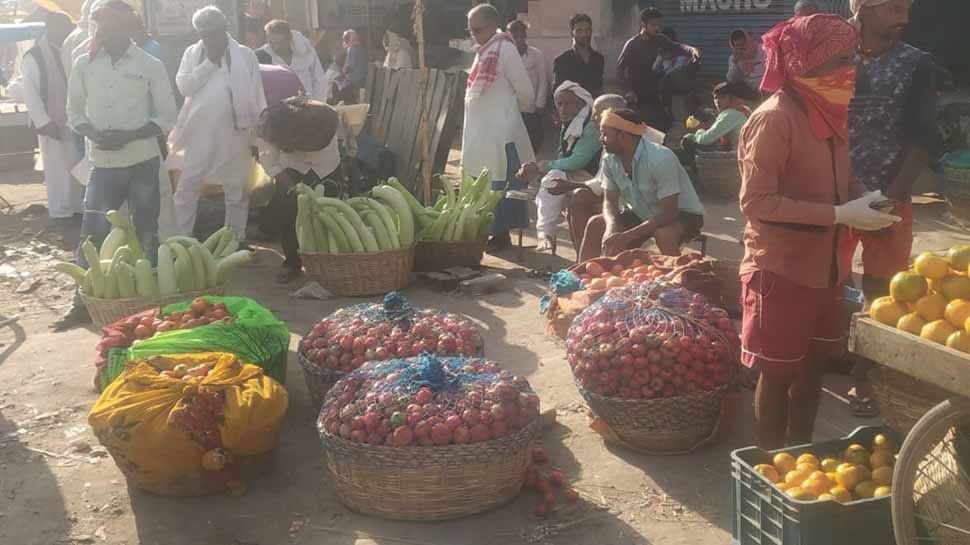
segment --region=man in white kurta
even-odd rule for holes
[[[471,174],[476,176],[485,168],[491,173],[494,189],[522,189],[526,185],[515,178],[521,164],[535,160],[534,152],[520,112],[531,109],[535,99],[533,86],[521,57],[512,40],[507,34],[498,33],[498,12],[490,4],[480,4],[468,13],[468,27],[479,48],[470,73],[466,92],[462,146],[462,166]],[[523,200],[512,200],[505,198],[496,209],[489,248],[494,251],[509,247],[511,243],[510,229],[527,227],[529,223],[527,202]]]
[[[227,19],[217,7],[209,6],[199,10],[193,18],[193,24],[203,39],[185,50],[176,79],[178,89],[186,99],[176,125],[169,138],[170,151],[166,164],[168,170],[180,172],[174,196],[177,231],[184,235],[191,235],[195,224],[199,197],[204,183],[222,185],[225,198],[225,223],[240,240],[245,240],[249,206],[247,180],[254,161],[251,149],[253,142],[252,130],[258,125],[258,117],[266,105],[258,62],[252,50],[238,43],[227,34]]]
[[[259,49],[269,54],[273,64],[289,68],[297,74],[307,94],[311,98],[325,103],[329,100],[332,81],[322,66],[317,53],[310,40],[298,31],[292,30],[288,22],[280,20],[275,20],[268,23],[265,27],[268,43]]]
[[[84,211],[83,200],[84,188],[71,174],[71,169],[82,157],[68,123],[67,106],[67,74],[63,65],[60,48],[74,26],[66,14],[51,12],[46,17],[46,33],[24,56],[22,66],[22,80],[23,96],[32,124],[37,131],[48,201],[49,217],[55,220],[68,219]]]

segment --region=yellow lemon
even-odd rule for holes
[[[928,286],[926,278],[910,271],[903,271],[896,274],[892,279],[890,283],[890,295],[893,300],[899,303],[915,302],[925,295],[928,290]]]
[[[836,459],[832,458],[826,458],[822,460],[820,468],[827,473],[836,471],[837,467],[838,467],[839,463]]]
[[[794,486],[786,482],[782,481],[775,484],[776,487],[783,492],[788,490],[789,489],[794,487]]]
[[[950,335],[951,335],[956,331],[951,324],[945,320],[938,320],[929,323],[922,328],[920,335],[920,337],[940,344],[945,344]]]
[[[947,305],[947,301],[940,293],[932,293],[922,297],[914,303],[914,313],[927,322],[945,318],[944,317]]]
[[[882,297],[873,302],[869,310],[869,314],[870,318],[886,325],[896,326],[900,318],[906,314],[906,309],[901,305],[896,302],[890,297]]]
[[[855,497],[862,499],[866,499],[874,497],[875,490],[878,488],[875,482],[869,481],[860,482],[855,488],[854,493]]]
[[[963,299],[954,299],[946,305],[944,318],[957,328],[962,328],[968,318],[970,318],[970,301]]]
[[[804,471],[810,474],[818,469],[818,465],[809,463],[800,463],[796,466],[796,470]]]
[[[800,487],[795,487],[787,490],[786,492],[789,496],[798,501],[813,501],[816,499],[816,495],[811,492]]]
[[[914,335],[919,336],[923,328],[927,323],[920,315],[915,312],[904,315],[900,318],[896,325],[897,329],[907,332]]]
[[[892,484],[893,472],[893,467],[878,467],[872,471],[872,481],[881,486],[889,486]]]
[[[785,482],[791,485],[796,486],[800,486],[808,477],[812,471],[811,469],[797,469],[789,472],[785,475]]]
[[[760,464],[753,467],[754,471],[758,473],[773,483],[776,483],[781,479],[777,471],[774,466],[766,464]]]
[[[851,466],[846,468],[841,466],[837,473],[836,481],[839,485],[847,490],[854,490],[859,483],[863,481],[862,477],[863,475],[858,466]]]
[[[826,475],[831,483],[836,484],[837,482],[837,473],[834,471],[830,472],[826,472]]]
[[[946,256],[946,260],[951,268],[958,271],[966,271],[970,265],[970,245],[958,245],[950,248]]]
[[[892,450],[893,446],[891,441],[885,434],[879,434],[874,437],[873,442],[873,450],[878,450],[883,449]]]
[[[878,497],[889,496],[892,492],[892,488],[889,486],[881,486],[876,488],[873,494],[873,497]]]
[[[965,353],[970,352],[970,334],[963,330],[958,330],[951,334],[947,339],[945,343],[946,346],[955,350]]]
[[[795,458],[787,453],[778,453],[773,459],[773,464],[780,475],[784,475],[795,469],[797,464]]]
[[[814,455],[810,453],[804,453],[799,456],[796,461],[797,465],[807,464],[818,468],[820,464],[818,458]]]
[[[949,264],[945,259],[930,252],[922,252],[914,262],[914,271],[930,280],[941,279],[949,273]]]
[[[837,486],[832,488],[829,492],[837,502],[842,503],[847,503],[852,501],[852,496],[850,492],[845,488],[841,486]]]
[[[958,299],[970,299],[970,278],[956,274],[952,274],[945,277],[941,280],[934,283],[938,286],[938,290],[948,301]]]

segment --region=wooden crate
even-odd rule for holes
[[[29,118],[24,106],[8,103],[0,107],[0,171],[32,169],[35,162],[35,151],[37,147],[37,139],[35,133],[29,128]]]
[[[903,331],[879,323],[862,314],[856,314],[853,319],[849,342],[850,351],[884,366],[926,383],[934,385],[961,396],[970,396],[970,355],[921,338]]]

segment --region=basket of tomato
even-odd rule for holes
[[[540,401],[526,380],[501,369],[498,364],[479,358],[442,358],[425,353],[419,357],[366,363],[336,383],[327,395],[317,423],[326,463],[332,477],[332,485],[339,500],[357,512],[398,520],[445,520],[471,515],[504,504],[517,496],[526,480],[530,448],[539,430]]]

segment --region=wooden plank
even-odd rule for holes
[[[853,317],[853,322],[850,337],[850,351],[891,369],[965,397],[970,397],[970,355],[946,347],[874,321],[863,314],[858,314]]]
[[[438,133],[438,140],[436,144],[436,153],[433,168],[435,172],[442,172],[447,162],[451,148],[463,124],[464,108],[464,99],[467,76],[464,72],[453,73],[454,79],[450,86],[451,92],[449,101],[443,107],[445,114],[442,118],[442,124]]]
[[[383,93],[380,108],[380,117],[377,123],[377,129],[374,135],[376,140],[382,144],[386,144],[387,139],[395,102],[398,92],[400,77],[396,71],[384,70],[387,83]]]
[[[380,69],[380,65],[373,63],[369,65],[368,71],[367,86],[366,84],[368,103],[372,105],[368,113],[368,117],[364,127],[363,132],[370,134],[372,133],[375,116],[375,109],[380,101],[383,90],[382,87],[382,75]]]
[[[445,127],[446,122],[451,112],[453,103],[456,98],[455,94],[460,92],[462,101],[464,98],[464,91],[455,89],[457,85],[454,74],[448,74],[443,72],[444,79],[440,95],[438,98],[436,107],[434,111],[434,117],[431,118],[433,138],[432,141],[432,155],[433,165],[437,164],[436,158],[440,152],[440,147],[442,144],[442,133]],[[438,169],[433,166],[433,170],[437,173]],[[445,144],[450,148],[451,142]]]
[[[433,142],[434,132],[434,108],[436,100],[440,101],[440,95],[443,90],[444,76],[437,70],[429,70],[428,79],[428,92],[424,97],[422,109],[428,111],[429,119],[429,136]],[[417,129],[411,153],[411,167],[414,171],[413,175],[416,181],[415,190],[420,193],[420,200],[423,200],[424,182],[422,175],[423,162],[422,157],[425,144],[422,140],[420,127],[423,112],[418,112],[417,119]],[[432,147],[431,156],[433,157],[434,152]]]
[[[418,130],[418,125],[416,121],[420,107],[420,70],[406,70],[403,82],[398,94],[394,123],[388,143],[388,147],[394,151],[400,162],[398,173],[406,185],[413,181],[413,174],[411,162],[411,152]]]

